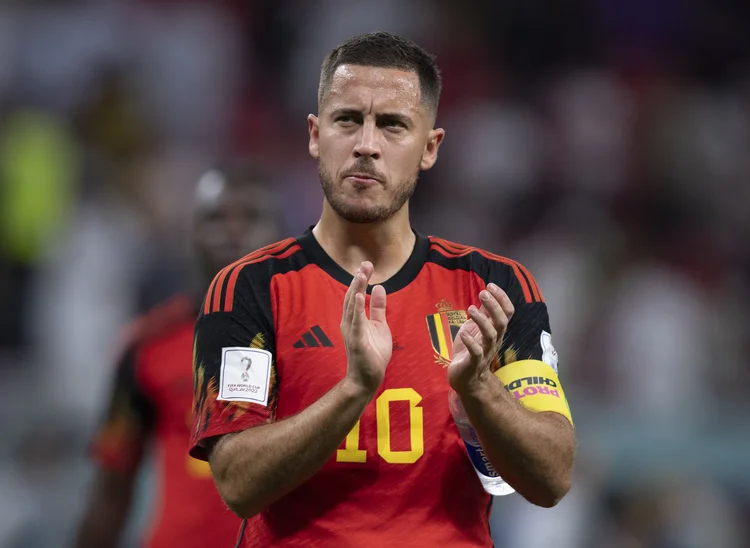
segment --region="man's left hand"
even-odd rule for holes
[[[481,308],[471,305],[468,310],[469,319],[459,330],[453,344],[453,358],[448,368],[448,379],[451,386],[458,393],[470,391],[480,387],[492,376],[491,365],[499,350],[509,322],[514,312],[513,305],[505,292],[494,284],[490,283],[487,288],[479,293]]]

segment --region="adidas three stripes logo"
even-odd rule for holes
[[[331,347],[333,347],[333,344],[320,327],[321,326],[316,325],[302,335],[302,338],[293,344],[293,348]]]

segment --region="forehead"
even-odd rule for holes
[[[365,111],[372,110],[378,111],[395,109],[402,110],[406,109],[415,110],[422,108],[419,79],[416,72],[398,69],[352,65],[345,64],[338,67],[335,72],[323,108],[330,109],[351,108]]]

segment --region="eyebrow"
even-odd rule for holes
[[[407,126],[413,125],[413,121],[412,118],[404,114],[392,112],[393,113],[382,113],[376,115],[376,122],[379,123],[394,121],[399,122]],[[341,116],[361,117],[365,114],[361,110],[348,108],[335,109],[331,114],[332,118],[337,118]]]

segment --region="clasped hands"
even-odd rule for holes
[[[377,285],[372,289],[368,318],[365,308],[367,286],[375,268],[371,262],[363,262],[353,279],[345,296],[340,327],[344,341],[347,357],[347,378],[357,386],[373,395],[382,382],[388,364],[392,355],[392,335],[386,319],[386,294],[383,286]],[[447,369],[448,381],[452,388],[460,393],[477,389],[492,375],[491,366],[498,352],[514,310],[513,305],[505,292],[491,282],[479,295],[480,306],[471,305],[467,311],[469,319],[459,329],[453,344],[453,358]]]

